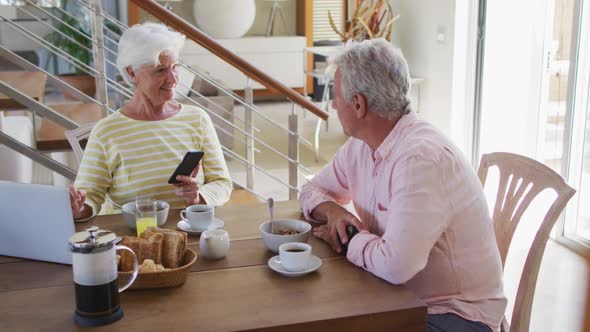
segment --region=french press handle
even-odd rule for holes
[[[129,281],[123,286],[118,289],[119,293],[120,293],[126,290],[135,280],[138,274],[139,268],[139,266],[137,258],[135,254],[129,247],[121,245],[116,245],[115,248],[117,250],[124,250],[128,251],[132,254],[134,263],[134,270],[132,275]]]

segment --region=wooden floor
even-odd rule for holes
[[[590,331],[584,329],[586,295],[590,269],[586,260],[576,253],[551,240],[549,240],[541,265],[532,311],[530,328],[530,332],[573,332]],[[511,315],[516,289],[522,266],[526,252],[517,249],[509,254],[504,277],[504,284],[505,292],[509,300],[507,315]]]
[[[255,195],[244,189],[240,189],[236,188],[232,192],[230,199],[224,206],[243,205],[262,202],[262,199]]]

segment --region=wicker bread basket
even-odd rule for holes
[[[186,281],[187,275],[192,264],[196,261],[197,255],[193,250],[186,248],[182,261],[182,266],[174,269],[168,269],[164,271],[147,273],[139,273],[137,277],[129,289],[138,289],[161,288],[174,287],[182,285]],[[119,286],[125,285],[132,276],[132,272],[118,272],[118,280]]]

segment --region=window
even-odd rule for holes
[[[567,111],[565,123],[566,132],[564,135],[568,141],[564,150],[568,162],[566,172],[568,183],[577,190],[577,194],[572,198],[566,215],[563,233],[565,237],[590,248],[590,206],[588,202],[590,198],[590,59],[590,35],[589,31],[590,23],[590,0],[580,0],[574,1],[570,0],[565,3],[569,4],[568,9],[574,14],[569,24],[573,27],[567,32],[574,31],[570,42],[576,46],[571,49],[575,52],[570,55],[571,60],[564,65],[564,71],[568,72],[570,81],[571,98]],[[573,10],[575,5],[578,10]]]
[[[313,41],[326,40],[341,40],[340,36],[333,30],[329,21],[328,14],[329,12],[337,29],[342,32],[344,24],[344,0],[315,0],[313,3]]]
[[[36,2],[38,6],[46,7],[61,6],[61,0],[37,0]],[[0,0],[0,5],[22,6],[23,6],[27,3],[23,0]]]
[[[61,7],[61,0],[37,0],[37,4],[40,6],[45,7]]]
[[[542,6],[535,0],[526,0],[515,2],[502,2],[488,1],[484,7],[486,11],[485,44],[482,65],[481,116],[479,132],[479,150],[484,153],[499,151],[507,151],[529,156],[543,163],[562,175],[577,192],[568,204],[564,217],[556,231],[557,239],[574,249],[587,250],[590,245],[590,143],[590,0],[552,0],[544,2]],[[538,220],[545,214],[546,210],[531,214],[531,219]]]
[[[0,5],[4,5],[8,6],[9,5],[22,6],[24,5],[24,1],[16,0],[0,0]]]

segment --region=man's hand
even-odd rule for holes
[[[355,227],[360,231],[368,229],[358,218],[339,205],[333,202],[324,202],[316,207],[312,212],[312,217],[317,220],[324,220],[328,222],[324,225],[320,226],[313,229],[313,235],[318,238],[322,239],[330,245],[332,249],[339,253],[342,251],[341,245],[339,239],[340,238],[343,244],[347,244],[349,240],[346,231],[346,226],[351,225]]]
[[[177,175],[176,179],[182,183],[177,184],[173,184],[179,189],[176,191],[176,195],[183,197],[187,206],[203,203],[205,202],[199,194],[199,188],[196,177],[200,169],[200,162],[190,176]]]

